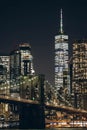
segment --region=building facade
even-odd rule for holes
[[[55,36],[55,87],[57,91],[61,88],[68,88],[66,89],[70,90],[70,82],[69,67],[68,63],[69,59],[69,54],[68,39],[68,35],[65,35],[63,29],[63,24],[62,19],[63,21],[62,16],[62,10],[61,8],[61,13],[60,18],[61,16],[60,21],[60,27],[59,34]]]
[[[0,60],[2,64],[6,69],[6,73],[5,76],[8,81],[10,77],[10,57],[6,55],[0,55],[0,59],[2,60]]]
[[[73,44],[73,67],[72,71],[73,69],[72,89],[72,93],[73,93],[75,98],[74,101],[75,99],[75,104],[74,106],[78,108],[87,109],[87,100],[86,102],[87,98],[87,41],[77,40],[79,41],[75,41]]]
[[[20,61],[21,57],[19,50],[18,49],[13,51],[10,53],[10,78],[11,80],[15,79],[21,75],[21,62],[20,64],[21,59]]]
[[[0,60],[0,86],[2,83],[6,83],[7,79],[7,69],[5,65],[3,63],[1,57]]]
[[[33,68],[33,57],[31,53],[31,45],[30,47],[29,43],[21,43],[23,44],[19,44],[16,49],[11,52],[10,55],[10,79],[12,80],[13,79],[17,79],[19,76],[24,75],[22,76],[26,75],[25,76],[29,75],[33,75],[35,72]]]

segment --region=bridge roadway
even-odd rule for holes
[[[86,110],[78,109],[71,107],[63,106],[59,105],[45,104],[44,103],[44,107],[51,110],[56,110],[70,113],[74,113],[83,115],[87,117],[87,111]],[[40,102],[38,101],[26,99],[21,98],[17,97],[19,98],[15,98],[8,96],[1,96],[0,94],[0,102],[8,103],[19,104],[29,104],[36,105],[40,105]]]
[[[56,105],[45,105],[45,108],[49,109],[54,110],[65,112],[67,112],[69,114],[76,114],[74,113],[82,115],[86,117],[87,117],[87,111],[82,109],[78,109],[71,107],[64,106],[58,105],[54,106]]]
[[[34,105],[32,104],[36,105],[34,104],[39,105],[39,102],[38,101],[26,99],[18,97],[17,99],[17,97],[3,96],[0,95],[0,102],[8,103],[19,104],[17,103],[22,104],[30,104]]]

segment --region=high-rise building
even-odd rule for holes
[[[22,43],[24,44],[19,44],[19,48],[21,55],[21,74],[24,75],[29,75],[30,73],[30,75],[34,74],[35,70],[34,72],[33,65],[33,57],[31,53],[31,46],[27,43]]]
[[[68,35],[65,35],[63,29],[63,21],[62,14],[62,10],[61,8],[60,21],[60,27],[59,34],[55,36],[55,87],[57,91],[61,88],[67,88],[70,92],[70,82],[69,67],[68,63],[69,59],[69,55],[68,40]]]
[[[9,68],[10,64],[10,59],[9,55],[0,55],[0,57],[2,64],[7,70],[6,75],[6,79],[9,80],[10,76],[10,66]]]
[[[11,81],[13,79],[17,79],[19,76],[24,75],[33,75],[35,71],[34,72],[33,65],[33,56],[31,54],[31,46],[27,43],[21,43],[23,44],[19,44],[17,48],[10,53],[10,75]]]
[[[1,57],[0,60],[0,84],[5,83],[6,83],[7,79],[7,69],[5,65],[3,63]]]
[[[87,98],[87,42],[86,40],[82,41],[84,40],[77,40],[79,41],[75,41],[73,44],[73,67],[72,71],[73,69],[72,89],[72,93],[73,93],[75,97],[74,101],[75,99],[75,107],[85,109],[87,109],[87,100],[86,102]]]
[[[17,49],[15,50],[13,50],[10,54],[10,78],[11,80],[15,79],[21,75],[21,61],[20,63],[21,59],[21,55],[19,50]]]

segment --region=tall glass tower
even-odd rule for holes
[[[60,15],[60,27],[59,34],[55,36],[55,87],[57,91],[61,89],[59,88],[67,88],[70,92],[70,83],[69,68],[69,63],[68,65],[69,60],[69,56],[68,43],[68,35],[65,35],[63,29],[63,21],[62,14],[62,10],[61,8]]]

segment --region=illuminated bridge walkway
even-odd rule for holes
[[[44,111],[47,110],[54,110],[58,111],[65,112],[68,114],[73,114],[85,117],[87,118],[87,111],[73,108],[71,107],[57,105],[55,106],[56,105],[46,104],[40,104],[40,102],[27,99],[19,98],[15,98],[8,96],[0,96],[0,102],[11,104],[13,104],[19,107],[20,123],[20,128],[44,128],[45,126],[45,115]]]

